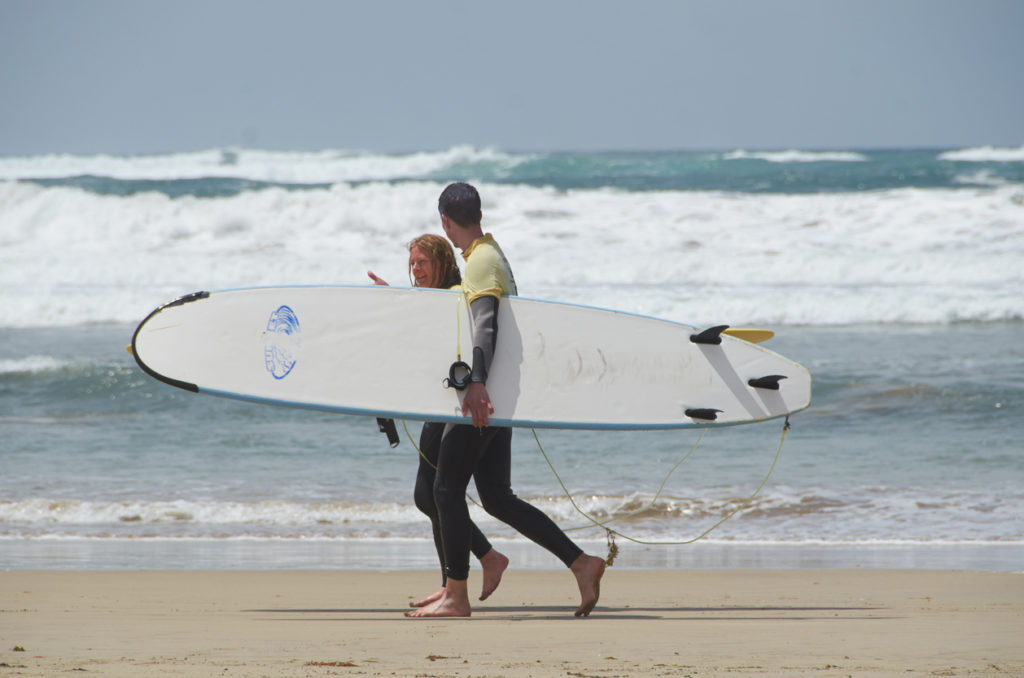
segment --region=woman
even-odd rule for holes
[[[441,598],[445,591],[444,561],[437,508],[434,500],[433,489],[441,440],[445,425],[441,423],[428,422],[423,425],[420,438],[420,457],[414,493],[415,505],[431,519],[435,545],[442,568],[442,587],[437,592],[411,603],[411,607],[423,607]],[[461,276],[457,266],[454,251],[446,238],[432,234],[424,234],[409,242],[409,277],[413,286],[450,289],[460,287]],[[474,523],[471,527],[471,552],[479,559],[483,572],[483,584],[480,600],[485,600],[496,589],[509,562],[507,557],[494,549]],[[376,285],[388,285],[370,270],[368,274]]]

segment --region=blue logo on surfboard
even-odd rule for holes
[[[265,362],[267,371],[276,379],[280,380],[286,377],[293,369],[297,361],[299,349],[301,345],[299,320],[293,309],[286,305],[282,305],[271,314],[267,324],[264,341]]]

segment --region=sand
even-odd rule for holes
[[[574,619],[575,585],[567,571],[509,570],[493,599],[476,605],[471,620],[415,620],[402,616],[410,597],[432,591],[437,583],[434,572],[298,571],[0,571],[0,676],[96,675],[117,677],[300,676],[769,676],[1024,676],[1024,574],[917,570],[611,570],[606,575],[600,604],[591,618]],[[475,572],[470,590],[480,585]]]

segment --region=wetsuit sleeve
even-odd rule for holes
[[[473,357],[470,381],[484,383],[486,382],[489,369],[494,356],[497,338],[497,321],[499,298],[492,296],[483,296],[477,298],[470,303],[470,310],[474,321],[473,346]]]

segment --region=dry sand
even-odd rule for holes
[[[414,620],[402,616],[410,597],[430,592],[438,584],[433,572],[285,571],[0,572],[0,676],[86,675],[139,677],[282,676],[821,676],[1024,676],[1024,574],[903,570],[729,570],[715,571],[611,570],[606,574],[599,606],[591,618],[573,618],[576,601],[573,581],[567,571],[509,571],[496,595],[475,607],[472,620]],[[475,572],[470,590],[480,584]]]

